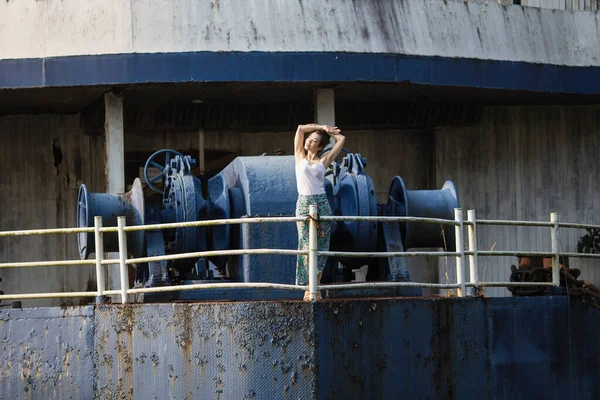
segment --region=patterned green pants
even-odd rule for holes
[[[309,205],[317,205],[318,209],[319,216],[331,216],[332,212],[326,194],[316,195],[303,195],[299,194],[296,206],[296,216],[309,216]],[[320,221],[318,224],[318,251],[328,251],[331,231],[331,222],[326,222]],[[299,255],[297,259],[296,280],[296,285],[308,285],[308,257],[304,255]],[[298,249],[307,251],[309,247],[309,222],[297,222],[298,236]],[[327,256],[318,256],[318,273],[322,272],[325,266],[327,260]]]

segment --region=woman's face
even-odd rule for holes
[[[312,152],[317,152],[321,150],[322,148],[323,147],[319,146],[320,138],[321,140],[320,135],[316,132],[314,132],[309,135],[305,141],[305,145],[304,146],[305,150]]]

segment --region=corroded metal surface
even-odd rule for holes
[[[112,305],[66,309],[0,310],[0,399],[94,398],[107,399],[391,399],[404,398],[427,399],[500,399],[533,398],[556,399],[596,399],[600,397],[600,311],[568,296],[550,297],[490,298],[390,298],[324,301],[316,304],[295,301],[219,302],[130,305]]]
[[[311,398],[314,375],[312,309],[310,304],[298,302],[251,302],[243,303],[165,304],[117,307],[101,307],[96,313],[96,367],[94,379],[97,386],[96,396],[103,399],[122,398],[153,399],[238,399],[251,398],[304,399]]]
[[[63,308],[11,309],[0,310],[0,399],[93,399],[93,382],[90,375],[93,370],[94,336],[94,307]]]
[[[320,327],[316,347],[317,361],[319,366],[318,387],[319,398],[326,399],[349,398],[467,398],[479,379],[484,378],[486,347],[483,323],[485,312],[483,302],[470,300],[466,304],[456,299],[389,299],[385,300],[335,301],[321,304],[318,309],[316,325]],[[330,382],[326,376],[337,376],[342,378]],[[467,378],[476,371],[478,376],[477,380]]]
[[[528,298],[456,299],[390,299],[322,302],[316,309],[316,325],[317,398],[322,399],[406,398],[417,399],[460,399],[474,397],[488,399],[543,398],[554,399],[576,398],[595,399],[600,395],[600,359],[597,354],[600,347],[600,311],[567,297],[532,297]]]

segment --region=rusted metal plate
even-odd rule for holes
[[[94,307],[77,307],[75,308],[49,308],[0,310],[0,399],[91,399],[94,395],[92,375],[93,371],[94,335]]]
[[[310,304],[299,302],[249,302],[239,303],[165,304],[111,307],[101,307],[96,313],[96,369],[94,379],[97,389],[96,396],[101,399],[124,398],[149,399],[242,399],[249,398],[304,399],[311,398],[315,369],[313,351],[312,309]]]

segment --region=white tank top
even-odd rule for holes
[[[306,158],[304,158],[298,162],[295,167],[298,193],[304,195],[314,195],[325,194],[324,185],[324,178],[326,169],[322,162],[320,161],[312,165]]]

